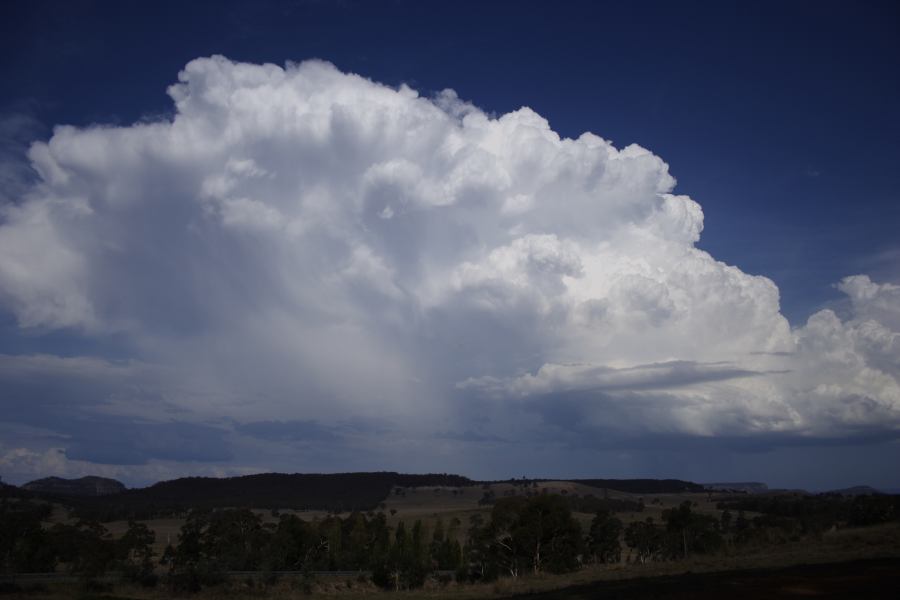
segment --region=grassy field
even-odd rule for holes
[[[819,540],[787,543],[758,550],[744,549],[715,556],[695,556],[685,560],[638,565],[628,564],[587,566],[576,572],[557,576],[541,574],[483,584],[461,584],[429,581],[423,589],[407,592],[384,592],[361,577],[320,576],[311,581],[287,577],[268,586],[247,578],[232,579],[225,585],[203,591],[192,597],[202,600],[218,598],[337,598],[349,600],[374,596],[391,596],[399,598],[469,599],[505,597],[529,593],[543,593],[606,582],[633,581],[614,593],[624,597],[642,597],[630,595],[645,578],[678,577],[687,574],[721,573],[749,569],[768,571],[801,565],[827,564],[878,558],[900,558],[900,523],[827,532]],[[515,493],[521,495],[526,488],[505,483],[483,487],[453,488],[427,487],[394,490],[382,506],[390,526],[421,520],[429,531],[439,518],[448,526],[458,519],[456,533],[462,543],[471,516],[478,513],[488,517],[490,506],[479,505],[479,501],[487,490],[499,498]],[[617,499],[644,500],[645,511],[617,515],[625,522],[652,517],[659,523],[663,510],[677,506],[686,500],[694,503],[693,510],[718,516],[720,512],[715,507],[716,498],[707,494],[634,495],[609,491],[606,496]],[[74,584],[45,583],[43,589],[11,595],[32,598],[126,598],[153,600],[172,597],[164,584],[152,590],[118,584],[113,589],[91,596]],[[604,497],[604,491],[570,482],[546,482],[527,489],[532,493],[561,493],[571,495]],[[176,543],[183,520],[171,518],[145,521],[157,534],[156,551],[160,553],[168,541]],[[306,520],[324,519],[328,514],[320,511],[293,512]],[[105,523],[115,537],[125,532],[127,522]],[[575,513],[586,529],[594,515]],[[257,511],[269,523],[278,519],[270,511]],[[663,582],[660,589],[675,593],[677,585]],[[709,577],[710,586],[728,578]],[[53,518],[66,519],[67,515],[59,511]],[[772,581],[776,585],[781,575],[775,572]]]
[[[452,529],[460,544],[464,543],[470,520],[473,515],[480,514],[487,520],[492,507],[478,504],[486,492],[491,492],[497,498],[534,493],[548,493],[625,500],[644,500],[645,508],[643,512],[624,512],[617,515],[625,524],[650,517],[660,523],[663,510],[677,506],[687,499],[696,504],[693,510],[717,515],[721,512],[715,509],[715,499],[706,494],[650,494],[640,495],[610,490],[604,490],[576,483],[561,481],[549,481],[526,487],[505,482],[485,486],[398,488],[391,493],[380,510],[384,512],[389,526],[394,529],[401,520],[410,525],[416,520],[421,520],[429,536],[439,518],[449,529],[456,518],[458,524]],[[168,542],[176,544],[183,519],[173,518],[143,520],[156,534],[155,552],[160,555]],[[330,514],[325,511],[307,511],[281,510],[278,514],[294,514],[307,521],[324,519]],[[120,537],[127,529],[127,521],[115,521],[104,524],[114,537]],[[577,512],[573,514],[586,532],[589,527],[593,514]],[[277,522],[278,518],[269,510],[256,510],[265,522]],[[67,518],[63,512],[57,518]],[[342,518],[350,513],[341,513]]]

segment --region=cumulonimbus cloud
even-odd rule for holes
[[[390,88],[318,61],[281,66],[245,64],[214,57],[191,61],[168,92],[176,107],[172,120],[119,127],[57,127],[49,141],[32,144],[29,157],[40,179],[3,207],[0,225],[0,301],[24,329],[62,329],[87,338],[128,339],[129,357],[165,370],[165,400],[197,415],[226,416],[236,422],[311,420],[332,423],[348,416],[380,418],[437,431],[474,429],[463,407],[478,405],[546,414],[562,394],[578,393],[582,425],[709,436],[769,433],[838,437],[870,428],[900,428],[899,287],[855,275],[839,283],[853,304],[845,319],[826,309],[793,330],[779,311],[779,293],[772,281],[724,264],[695,246],[703,228],[703,210],[691,198],[674,193],[675,182],[663,160],[636,144],[619,149],[592,133],[565,140],[528,107],[494,118],[448,91],[427,99],[408,87]],[[477,435],[507,440],[511,433],[499,423],[483,422]]]

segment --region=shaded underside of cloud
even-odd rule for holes
[[[825,309],[793,329],[779,311],[779,291],[771,280],[723,263],[696,247],[704,225],[700,204],[674,192],[675,181],[663,159],[636,145],[618,148],[594,134],[564,139],[528,107],[494,118],[448,90],[428,99],[408,87],[390,88],[316,60],[280,66],[245,64],[214,57],[190,61],[168,92],[176,106],[173,119],[121,127],[57,127],[49,141],[32,143],[28,156],[37,180],[24,180],[0,207],[0,305],[18,320],[23,336],[63,330],[84,340],[127,339],[122,361],[46,355],[0,357],[5,423],[51,431],[69,458],[99,463],[150,464],[157,461],[235,464],[310,442],[331,447],[329,457],[361,452],[383,457],[385,439],[427,438],[462,444],[550,442],[581,447],[591,435],[624,440],[643,436],[747,440],[746,446],[893,436],[900,428],[900,286],[857,275],[838,283],[852,305],[844,319]]]

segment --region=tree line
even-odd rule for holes
[[[439,519],[427,530],[421,521],[389,527],[384,512],[355,512],[344,518],[334,515],[308,522],[294,514],[279,514],[277,522],[265,522],[258,512],[247,509],[195,509],[188,514],[175,543],[167,546],[161,556],[153,556],[154,533],[143,523],[131,521],[124,536],[115,540],[99,522],[82,519],[73,524],[56,523],[45,527],[50,515],[50,504],[22,499],[3,499],[0,503],[0,570],[7,573],[53,571],[59,569],[91,579],[116,570],[132,581],[154,586],[160,569],[167,584],[177,591],[192,591],[221,582],[227,573],[235,571],[278,572],[355,571],[369,575],[374,583],[387,589],[409,589],[421,586],[431,574],[460,581],[485,581],[531,573],[572,571],[586,562],[609,563],[620,562],[623,530],[628,545],[643,543],[608,509],[599,510],[586,534],[572,514],[569,499],[556,494],[505,497],[494,502],[488,519],[476,513],[465,528],[457,518],[446,523]]]
[[[718,502],[717,507],[721,510],[756,512],[772,517],[796,520],[805,532],[823,531],[834,526],[865,526],[894,521],[900,519],[900,495],[876,494],[871,495],[845,496],[838,494],[826,493],[814,495],[801,494],[746,496],[727,498]]]
[[[600,505],[586,532],[572,514],[572,498],[552,493],[495,498],[488,516],[476,512],[465,525],[456,519],[425,524],[419,520],[390,527],[384,512],[358,511],[343,517],[333,513],[322,519],[304,520],[295,514],[272,513],[278,521],[268,522],[251,509],[196,509],[189,512],[175,541],[159,556],[153,555],[154,534],[145,524],[131,520],[124,535],[115,540],[100,523],[85,518],[73,523],[49,523],[51,504],[20,498],[0,498],[0,571],[7,573],[65,571],[89,580],[115,570],[131,581],[154,586],[160,579],[174,591],[194,591],[223,582],[229,572],[250,571],[276,576],[281,571],[299,572],[307,586],[317,571],[353,571],[388,590],[414,589],[431,577],[462,582],[486,581],[540,572],[564,573],[588,564],[616,564],[624,561],[639,565],[652,561],[682,559],[695,554],[712,554],[747,547],[777,544],[817,534],[826,525],[840,523],[870,524],[898,518],[898,497],[880,496],[847,498],[821,497],[778,497],[727,499],[720,504],[720,515],[698,512],[690,501],[662,511],[659,523],[649,517],[625,525],[607,505]],[[757,513],[749,519],[744,511]]]
[[[47,527],[46,523],[51,516],[52,506],[48,503],[19,499],[3,498],[0,502],[0,573],[32,573],[55,572],[60,565],[67,572],[89,581],[101,576],[111,570],[119,571],[126,579],[148,585],[156,585],[152,547],[156,536],[145,524],[131,521],[123,537],[114,540],[105,527],[96,521],[80,520],[74,523],[55,523]]]
[[[390,528],[383,512],[354,513],[344,518],[334,515],[315,521],[305,521],[293,514],[281,515],[277,523],[264,523],[259,515],[243,508],[210,512],[193,511],[182,528],[177,545],[167,548],[162,559],[169,570],[169,580],[176,589],[190,591],[218,583],[227,571],[298,571],[307,575],[319,571],[355,571],[368,574],[375,585],[392,590],[412,589],[423,585],[429,576],[460,581],[488,581],[501,577],[543,572],[561,573],[579,568],[587,553],[600,562],[619,561],[620,554],[610,548],[618,546],[622,523],[607,513],[598,516],[586,539],[563,497],[555,495],[519,496],[500,499],[493,505],[489,519],[474,514],[465,530],[457,518],[446,523],[439,518],[429,530],[420,520]],[[618,526],[608,527],[609,521],[618,522]]]

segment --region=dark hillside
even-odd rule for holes
[[[374,509],[388,498],[394,488],[424,487],[428,486],[463,487],[486,483],[451,474],[402,474],[394,472],[307,474],[270,473],[226,478],[190,477],[161,482],[145,488],[129,489],[117,493],[95,497],[70,495],[64,486],[39,486],[31,493],[72,506],[80,516],[106,521],[134,518],[141,519],[177,515],[193,509],[237,508],[322,510],[342,512],[356,510],[364,511]],[[571,481],[589,486],[637,494],[702,492],[704,487],[691,482],[670,479],[664,480],[642,479],[627,480],[613,479],[580,479]]]
[[[883,495],[885,493],[867,485],[862,485],[860,486],[856,486],[833,490],[827,493],[847,496],[870,495]]]
[[[146,488],[132,489],[119,494],[93,499],[78,499],[76,506],[80,514],[103,520],[113,520],[127,518],[147,518],[172,514],[194,509],[209,509],[230,507],[251,508],[282,508],[341,511],[374,509],[386,498],[394,487],[431,486],[467,486],[475,483],[463,476],[442,474],[409,475],[390,472],[372,473],[312,474],[289,474],[271,473],[225,478],[191,477],[162,482]]]
[[[572,482],[599,488],[604,488],[628,493],[639,494],[692,493],[700,493],[706,491],[704,486],[692,482],[674,479],[571,479]]]
[[[68,479],[57,477],[49,477],[32,481],[24,484],[22,488],[31,492],[64,496],[102,496],[122,493],[126,488],[121,482],[108,478],[93,476],[87,476],[76,479]]]

